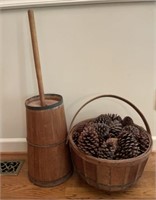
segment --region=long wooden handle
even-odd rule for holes
[[[44,90],[42,78],[42,74],[41,70],[40,59],[38,47],[37,36],[36,30],[35,23],[34,13],[33,10],[28,10],[28,14],[30,30],[32,43],[33,52],[35,65],[37,79],[39,92],[41,104],[41,106],[45,106],[46,105],[45,101]]]

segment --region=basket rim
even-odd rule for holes
[[[61,95],[53,93],[46,93],[48,94],[44,94],[45,98],[45,100],[56,100],[56,102],[54,103],[49,104],[51,105],[41,106],[32,106],[28,104],[36,100],[39,100],[40,98],[40,96],[38,95],[33,96],[25,100],[25,106],[27,109],[40,111],[45,110],[57,108],[59,106],[63,105],[63,97]]]
[[[147,133],[150,142],[149,145],[149,146],[145,152],[140,155],[136,157],[125,159],[118,160],[99,158],[93,157],[95,156],[88,155],[78,149],[77,145],[75,144],[72,137],[73,135],[74,130],[81,124],[82,124],[93,119],[96,119],[94,118],[89,118],[91,119],[87,119],[79,122],[72,127],[72,128],[69,132],[69,138],[68,136],[69,140],[70,146],[72,146],[77,152],[78,153],[82,156],[89,160],[91,159],[91,160],[99,162],[99,161],[101,162],[105,162],[107,161],[109,163],[117,163],[132,162],[136,161],[136,159],[138,160],[143,158],[144,156],[149,154],[151,152],[153,143],[151,134],[147,132],[148,134]]]

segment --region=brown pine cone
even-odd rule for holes
[[[85,123],[80,123],[76,128],[74,132],[72,137],[75,144],[78,144],[78,138],[80,134],[83,130],[84,128],[88,123],[84,122]]]
[[[140,133],[140,131],[134,124],[132,125],[128,125],[123,128],[122,131],[123,133],[124,131],[127,132],[132,133],[135,137],[139,137]]]
[[[78,139],[78,145],[77,145],[79,149],[80,150],[89,155],[95,156],[96,158],[97,154],[97,153],[99,145],[99,140],[97,132],[96,132],[94,127],[90,126],[87,126],[83,128],[85,129],[81,132],[81,133]]]
[[[141,131],[140,136],[141,136],[140,139],[138,139],[139,144],[140,148],[141,154],[143,153],[148,149],[149,145],[150,142],[148,137],[147,134],[148,133],[142,132]]]
[[[72,137],[75,144],[77,145],[78,144],[78,140],[80,133],[76,131],[74,132]]]
[[[122,130],[122,126],[121,122],[117,121],[119,120],[113,120],[115,121],[111,121],[110,125],[109,123],[110,131],[110,137],[117,137]]]
[[[96,118],[95,118],[94,122],[97,123],[103,123],[107,125],[109,125],[112,120],[110,116],[107,114],[102,114],[100,115]]]
[[[109,126],[104,123],[94,123],[94,125],[95,129],[99,136],[99,139],[103,140],[102,141],[107,139],[109,136]]]
[[[136,140],[137,138],[140,148],[141,154],[145,152],[148,148],[150,143],[149,137],[148,133],[149,134],[145,129],[142,128],[144,127],[141,127],[137,126],[137,127],[139,130],[139,134],[136,135]]]
[[[124,131],[119,135],[118,140],[118,148],[116,152],[115,153],[115,158],[118,159],[126,159],[136,157],[139,155],[140,155],[140,148],[137,140],[133,134],[132,132]]]
[[[115,114],[108,114],[108,115],[111,119],[113,121],[118,120],[116,121],[122,122],[122,119],[119,115]]]
[[[117,138],[110,138],[105,142],[104,140],[101,146],[99,147],[98,152],[98,156],[99,158],[108,159],[114,159],[114,154],[117,148]]]
[[[123,118],[125,119],[122,120],[123,127],[124,126],[134,125],[134,123],[131,117],[127,116]]]
[[[149,146],[149,139],[147,131],[142,127],[134,124],[135,125],[126,126],[122,129],[130,132],[133,133],[134,137],[137,139],[140,149],[140,154],[144,153],[148,148]]]
[[[111,151],[110,147],[108,147],[108,146],[105,141],[104,141],[102,145],[99,147],[97,156],[98,158],[109,159],[113,159],[114,153],[115,152]]]
[[[82,132],[84,128],[87,124],[85,121],[84,123],[80,123],[76,128],[75,131],[81,133]]]

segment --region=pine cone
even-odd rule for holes
[[[80,133],[76,131],[74,132],[72,137],[75,144],[77,145],[78,144],[78,140]]]
[[[107,139],[109,136],[109,126],[104,123],[94,123],[94,126],[97,133],[98,133],[99,139],[103,140],[102,141]]]
[[[148,149],[149,145],[150,142],[147,134],[148,134],[146,131],[144,132],[140,132],[140,138],[138,138],[138,140],[140,148],[141,154],[143,153]]]
[[[99,147],[98,152],[98,156],[97,154],[98,158],[109,159],[113,159],[114,153],[115,152],[111,151],[110,147],[108,147],[107,143],[104,141],[102,145]]]
[[[78,145],[77,145],[79,149],[80,150],[87,154],[88,155],[97,156],[97,153],[99,145],[99,140],[97,132],[96,132],[94,127],[90,126],[86,126],[85,128],[84,126],[84,130],[81,133],[78,139]]]
[[[117,137],[122,130],[122,126],[121,122],[117,121],[119,120],[115,120],[111,122],[109,126],[110,128],[110,137]]]
[[[140,154],[144,153],[148,148],[149,146],[149,139],[147,131],[142,127],[134,124],[134,125],[125,126],[123,129],[124,132],[124,130],[132,133],[137,140],[140,148]]]
[[[102,114],[100,115],[96,118],[95,118],[94,122],[97,123],[103,123],[107,125],[109,125],[110,124],[112,120],[110,116],[107,114]]]
[[[81,133],[86,125],[88,124],[84,122],[85,123],[81,123],[76,127],[75,131]]]
[[[87,124],[88,123],[81,123],[76,127],[75,132],[74,132],[72,137],[75,144],[78,144],[78,138],[80,134],[83,130],[84,128]]]
[[[128,116],[126,116],[123,120],[122,122],[123,126],[132,125],[134,125],[132,118]]]
[[[111,119],[112,121],[116,120],[120,122],[122,122],[122,119],[119,115],[115,114],[108,114],[108,115]]]
[[[145,152],[148,148],[149,146],[149,142],[150,144],[148,133],[143,127],[137,126],[137,127],[139,130],[139,134],[136,135],[136,140],[137,138],[140,148],[140,150],[141,154]]]
[[[95,121],[94,122],[98,124],[105,124],[104,126],[108,125],[107,126],[109,127],[110,134],[111,132],[110,137],[115,137],[117,136],[120,131],[121,133],[122,127],[122,120],[120,116],[116,114],[103,114],[99,116],[95,119]]]
[[[125,131],[131,133],[136,137],[139,137],[140,133],[140,130],[134,125],[128,125],[124,127],[122,131],[123,133]]]
[[[133,134],[132,132],[124,131],[119,135],[118,140],[118,148],[115,154],[116,159],[126,159],[136,157],[139,155],[140,155],[140,148],[137,140]]]
[[[105,142],[104,140],[101,146],[99,147],[98,152],[98,156],[99,158],[108,159],[112,159],[114,158],[114,154],[117,148],[117,138],[110,138]]]

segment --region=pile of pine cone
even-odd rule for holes
[[[128,116],[123,119],[117,114],[102,114],[96,118],[78,126],[75,130],[72,137],[75,144],[77,145],[78,149],[88,155],[90,155],[98,158],[118,160],[121,159],[126,159],[136,157],[143,153],[148,149],[149,145],[149,139],[148,134],[146,130],[140,126],[134,124],[133,120]]]

